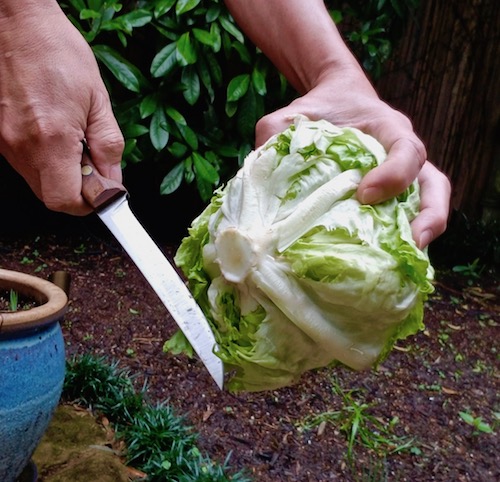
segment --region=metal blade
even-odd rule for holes
[[[166,307],[219,387],[223,388],[224,373],[222,360],[215,355],[214,351],[217,347],[215,338],[206,318],[181,278],[162,252],[144,229],[130,209],[126,195],[124,195],[97,212],[98,215],[117,239],[140,270]]]

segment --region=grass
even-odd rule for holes
[[[80,404],[106,416],[114,426],[118,438],[123,441],[126,447],[126,463],[147,474],[147,481],[152,482],[170,481],[175,482],[250,482],[249,478],[241,472],[230,474],[229,455],[222,464],[212,461],[208,455],[202,453],[196,445],[197,435],[187,423],[184,417],[178,415],[171,406],[164,404],[152,406],[145,400],[146,386],[137,391],[134,387],[133,379],[128,372],[119,367],[118,363],[108,363],[104,357],[96,357],[88,354],[67,360],[67,371],[63,392],[63,400]]]
[[[371,464],[363,469],[363,480],[385,480],[386,463],[388,456],[402,452],[419,453],[418,449],[413,438],[405,436],[399,436],[394,433],[399,420],[395,417],[388,421],[383,420],[372,413],[375,406],[364,401],[360,390],[347,390],[341,387],[338,380],[332,379],[332,393],[341,400],[341,407],[337,410],[327,411],[307,417],[298,424],[300,430],[311,430],[315,428],[322,431],[327,424],[331,424],[345,437],[347,444],[346,458],[349,466],[355,476],[357,452],[359,446],[369,450]]]

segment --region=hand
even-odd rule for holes
[[[343,72],[337,71],[334,75],[322,79],[319,85],[287,106],[262,118],[256,126],[256,144],[261,145],[272,135],[282,131],[289,125],[296,114],[303,114],[312,119],[325,119],[336,125],[356,127],[379,140],[388,153],[387,159],[383,164],[366,175],[358,188],[357,196],[361,203],[374,203],[381,202],[402,192],[418,177],[421,187],[421,211],[412,224],[413,236],[419,248],[423,248],[445,231],[447,222],[451,187],[447,177],[426,160],[426,151],[424,145],[416,135],[408,118],[380,100],[369,82],[359,71],[347,69]]]
[[[50,209],[77,215],[87,214],[92,210],[81,197],[81,163],[83,147],[81,141],[85,138],[90,149],[93,161],[103,176],[120,181],[122,177],[120,164],[124,143],[122,135],[113,114],[109,96],[101,78],[95,58],[88,44],[63,13],[56,2],[33,2],[27,6],[22,1],[18,10],[16,2],[9,2],[13,5],[7,15],[0,15],[0,152],[7,160],[26,180],[34,192]]]

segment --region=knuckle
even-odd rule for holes
[[[109,154],[113,157],[119,157],[122,155],[125,145],[125,141],[123,136],[120,132],[116,132],[108,137],[106,140],[106,149]]]

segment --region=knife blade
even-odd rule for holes
[[[100,175],[87,153],[83,153],[82,162],[82,195],[122,246],[144,276],[172,316],[220,389],[223,389],[224,371],[222,360],[216,355],[217,345],[214,335],[206,318],[180,276],[138,220],[129,207],[127,190],[123,185]]]

